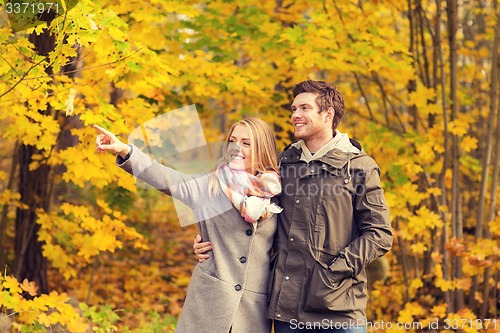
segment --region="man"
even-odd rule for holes
[[[344,112],[344,102],[341,94],[326,82],[309,80],[298,84],[293,88],[292,119],[295,136],[298,141],[286,147],[279,157],[282,185],[280,204],[283,210],[279,217],[272,262],[273,268],[269,283],[269,315],[274,321],[274,333],[309,332],[366,332],[366,319],[367,285],[366,266],[387,252],[392,246],[392,235],[388,210],[380,183],[380,171],[375,161],[364,152],[359,144],[337,129]],[[195,252],[200,253],[200,247],[195,247]]]

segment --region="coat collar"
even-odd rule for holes
[[[334,168],[341,169],[351,160],[359,157],[365,155],[364,150],[356,154],[342,151],[339,149],[334,148],[326,153],[325,155],[315,160]],[[299,145],[291,144],[285,148],[280,159],[280,164],[289,164],[296,163],[300,162],[302,151]]]

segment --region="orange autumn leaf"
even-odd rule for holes
[[[24,279],[22,285],[21,283],[20,287],[31,296],[36,296],[38,288],[34,282],[30,282],[26,279]]]

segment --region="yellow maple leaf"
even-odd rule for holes
[[[106,214],[110,214],[112,211],[109,206],[105,201],[101,199],[97,199],[96,202],[99,207],[103,208]]]
[[[430,187],[432,188],[427,189],[427,193],[438,196],[441,195],[442,191],[440,188],[434,187]]]
[[[136,182],[135,178],[127,174],[123,174],[125,175],[119,177],[118,180],[117,185],[131,192],[137,192],[137,189]]]
[[[461,278],[463,279],[459,279],[456,281],[456,285],[457,289],[468,290],[470,289],[471,285],[471,278]]]
[[[452,281],[448,281],[442,278],[437,278],[435,283],[436,287],[440,288],[443,292],[445,291],[452,290],[454,289],[454,285]]]
[[[49,327],[52,325],[52,321],[50,317],[45,313],[41,313],[37,316],[37,320],[40,324],[46,326],[44,327]]]
[[[418,278],[416,278],[412,280],[409,287],[410,293],[411,295],[415,295],[415,294],[419,288],[423,287],[423,283],[422,279]]]
[[[441,253],[434,251],[431,255],[432,260],[437,264],[438,264],[442,263],[443,259],[443,255]]]
[[[22,293],[22,289],[21,289],[17,280],[13,277],[9,276],[5,276],[2,285],[4,289],[9,289],[10,293],[13,294],[20,294]]]
[[[467,133],[468,129],[468,124],[465,124],[459,121],[451,121],[449,124],[449,132],[455,135],[460,137],[465,135]]]
[[[444,318],[446,315],[447,309],[447,305],[445,304],[440,304],[442,305],[437,305],[433,307],[431,311],[433,315],[439,318]]]
[[[425,143],[417,144],[418,157],[419,163],[429,163],[433,161],[434,161],[435,156],[435,152],[433,150],[433,146],[426,142]]]
[[[461,139],[460,148],[461,148],[463,152],[469,152],[473,150],[477,149],[478,143],[478,139],[467,135]]]
[[[424,309],[417,303],[415,302],[411,302],[406,304],[403,310],[399,312],[398,318],[398,322],[405,323],[410,323],[414,322],[414,317],[418,317],[423,315],[425,313]]]
[[[419,242],[415,244],[413,244],[411,245],[411,249],[412,253],[417,254],[423,254],[427,249],[427,244],[426,246],[423,242]]]
[[[413,178],[417,177],[419,173],[423,171],[423,169],[420,164],[414,163],[409,163],[404,165],[405,174],[409,177],[413,179]]]
[[[21,303],[22,303],[26,304],[19,308],[18,318],[16,319],[20,322],[25,323],[33,323],[37,318],[40,312],[33,309],[31,302],[28,301],[24,302],[26,300],[21,300],[20,304]]]
[[[103,230],[99,230],[93,235],[93,239],[94,245],[98,250],[103,251],[109,250],[109,251],[113,252],[117,243],[116,237],[113,236],[115,235],[110,234]]]
[[[421,111],[429,113],[433,112],[438,113],[435,109],[428,109],[429,100],[433,99],[436,94],[435,90],[431,88],[426,88],[424,85],[419,83],[416,91],[409,94],[409,102],[408,100],[409,105],[415,105],[417,108],[422,109]]]

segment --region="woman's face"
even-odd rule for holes
[[[229,139],[229,143],[227,151],[229,157],[229,161],[228,166],[233,169],[238,170],[244,170],[249,173],[252,173],[252,167],[253,163],[251,155],[252,143],[250,138],[250,134],[246,126],[242,124],[238,124],[234,129]]]

